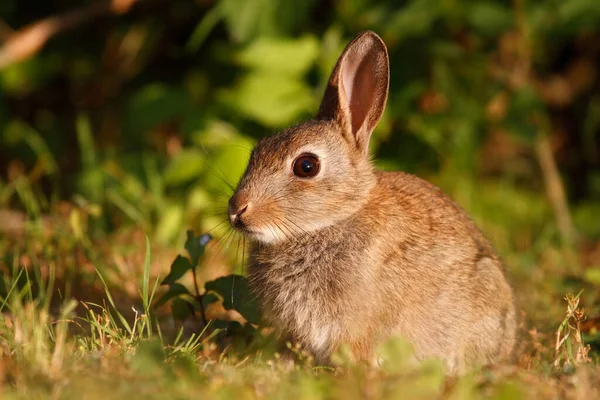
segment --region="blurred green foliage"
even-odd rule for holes
[[[588,238],[600,238],[596,215],[600,214],[600,110],[599,71],[600,8],[595,0],[494,1],[490,0],[341,0],[337,2],[257,0],[141,1],[123,14],[90,18],[51,37],[46,45],[29,58],[7,65],[0,73],[0,208],[22,208],[34,220],[64,200],[98,210],[90,224],[91,233],[105,233],[132,222],[154,233],[154,238],[162,243],[183,242],[183,225],[207,230],[222,220],[214,208],[222,205],[243,169],[251,146],[262,137],[311,116],[316,111],[329,73],[343,47],[359,31],[370,28],[381,35],[389,47],[392,72],[390,97],[385,116],[376,131],[371,146],[380,167],[419,173],[437,182],[469,209],[504,250],[519,249],[519,240],[531,241],[554,226],[552,212],[544,199],[544,183],[535,152],[535,142],[548,136],[570,200],[577,229]],[[48,1],[34,8],[15,0],[3,0],[0,9],[0,41],[15,38],[27,26],[49,16],[60,16],[78,7],[88,8],[92,1]],[[525,231],[507,239],[501,229],[508,218]]]

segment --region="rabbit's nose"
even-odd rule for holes
[[[242,215],[246,212],[248,208],[248,202],[239,201],[237,197],[233,197],[229,202],[228,209],[229,218],[231,223],[234,224],[239,220]]]

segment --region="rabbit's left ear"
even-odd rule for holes
[[[368,154],[368,145],[371,134],[379,121],[384,111],[389,89],[389,62],[386,46],[378,35],[371,31],[366,31],[359,34],[353,41],[349,43],[340,57],[332,73],[316,119],[335,119],[343,129],[344,136],[355,142],[358,149],[366,155]]]

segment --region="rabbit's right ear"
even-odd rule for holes
[[[378,35],[371,31],[366,31],[361,33],[351,42],[347,46],[340,57],[332,73],[316,119],[336,120],[340,125],[347,140],[355,143],[358,150],[368,155],[368,145],[371,134],[383,114],[388,94],[389,82],[389,62],[386,46]]]

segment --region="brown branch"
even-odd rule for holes
[[[25,60],[33,56],[42,49],[45,44],[53,37],[61,33],[77,27],[91,20],[104,15],[113,14],[122,14],[128,11],[133,5],[142,0],[111,0],[91,4],[87,6],[59,15],[49,17],[33,23],[9,35],[0,48],[0,70],[4,69],[12,64]]]
[[[573,243],[576,238],[576,232],[569,209],[564,187],[552,150],[548,136],[543,133],[539,133],[535,145],[536,154],[539,161],[548,198],[554,212],[559,230],[564,240],[569,243]]]
[[[537,122],[538,130],[535,145],[535,152],[540,165],[548,199],[553,209],[559,231],[564,240],[571,244],[576,240],[577,233],[572,220],[564,187],[554,155],[552,151],[548,134],[551,130],[548,116],[536,114],[532,119]],[[540,91],[540,84],[536,85],[536,79],[532,63],[532,50],[533,46],[525,11],[524,0],[514,0],[515,19],[518,37],[517,48],[517,66],[515,70],[521,73],[513,74],[519,76],[518,82],[513,82],[512,89],[518,89],[526,84],[537,88],[541,99],[545,97]]]

